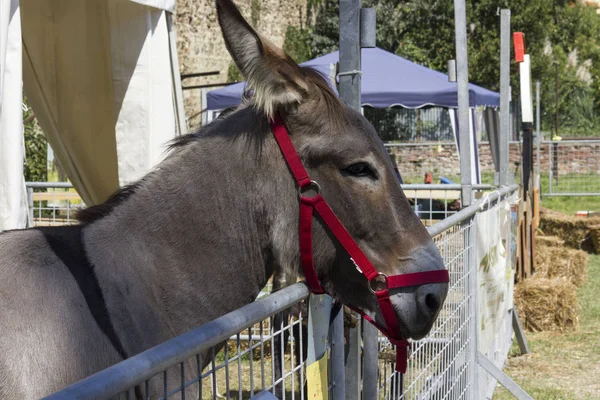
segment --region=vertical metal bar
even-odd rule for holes
[[[344,322],[343,318],[344,310],[342,305],[340,310],[334,318],[331,324],[331,336],[332,340],[331,347],[331,365],[333,380],[333,400],[345,400],[344,362]]]
[[[241,354],[240,334],[239,333],[236,335],[237,351],[238,375],[238,390],[239,400],[242,400],[242,390],[243,386],[242,381]]]
[[[167,371],[164,371],[163,374],[163,393],[164,399],[167,399],[168,389]]]
[[[206,110],[201,113],[201,125],[204,126],[208,124],[210,122],[208,116],[209,113],[207,109],[206,111],[207,103],[207,89],[205,88],[201,88],[201,107]]]
[[[304,382],[304,372],[305,368],[306,364],[304,360],[303,341],[303,335],[304,337],[302,325],[305,318],[308,318],[302,312],[302,308],[300,304],[300,309],[299,318],[300,326],[299,345],[300,363],[305,365],[302,365],[300,369],[300,389],[301,399],[305,399]],[[343,363],[341,368],[343,371]],[[334,397],[334,400],[338,399]],[[335,386],[335,380],[334,383]]]
[[[198,400],[202,400],[203,398],[203,388],[202,371],[200,357],[198,353],[196,356],[196,363],[198,379],[199,390],[198,391]]]
[[[511,11],[508,9],[501,10],[500,57],[500,123],[499,142],[500,186],[505,186],[509,185],[509,147],[510,125],[510,25]]]
[[[28,212],[29,218],[29,227],[33,227],[34,225],[34,207],[33,194],[34,192],[32,187],[27,187],[27,194],[28,206],[29,214]]]
[[[340,22],[339,53],[340,61],[339,91],[341,99],[351,107],[360,112],[361,104],[361,76],[359,72],[361,68],[360,29],[360,16],[361,0],[340,0],[339,4]],[[345,365],[345,398],[349,400],[360,400],[360,345],[361,341],[360,334],[360,328],[356,327],[349,332],[348,350]],[[346,74],[353,71],[356,73]]]
[[[211,367],[212,389],[212,393],[213,399],[216,399],[218,390],[217,385],[216,369],[215,358],[215,351],[213,346],[211,349]],[[239,333],[238,335],[238,341],[239,339]],[[239,345],[239,340],[238,343]]]
[[[249,363],[250,385],[250,395],[254,397],[254,381],[253,360],[253,341],[252,343],[253,334],[252,327],[248,328],[248,341],[249,359]]]
[[[351,400],[359,400],[361,397],[361,345],[361,334],[360,330],[361,320],[359,315],[355,314],[359,317],[357,326],[354,328],[349,328],[348,339],[345,364],[345,379],[346,399]]]
[[[541,194],[541,157],[541,150],[540,152],[542,138],[541,137],[540,127],[541,123],[540,93],[541,82],[537,80],[536,85],[536,146],[536,178],[537,186],[540,191],[540,196]]]
[[[284,313],[280,311],[280,319],[279,334],[281,338],[280,343],[281,367],[282,371],[281,376],[281,384],[283,400],[287,399],[286,398],[286,393],[285,382],[286,378],[285,359],[285,342],[284,327],[283,323],[284,319]]]
[[[553,193],[553,174],[554,166],[553,168],[554,160],[553,149],[554,147],[552,142],[548,142],[548,165],[549,169],[548,174],[548,193],[551,194]]]
[[[230,361],[229,358],[228,342],[226,342],[224,348],[224,355],[225,371],[226,397],[228,400],[230,397],[229,393],[230,391],[230,383],[229,364]]]
[[[479,329],[478,316],[478,270],[476,249],[477,237],[477,233],[476,216],[472,216],[468,221],[469,230],[467,232],[467,246],[468,250],[467,257],[464,262],[466,263],[466,270],[469,274],[468,285],[471,301],[469,305],[469,314],[472,318],[471,322],[469,335],[471,336],[470,341],[469,354],[471,366],[469,379],[471,382],[471,398],[475,400],[480,399],[479,384],[478,345],[478,333]]]
[[[360,112],[361,100],[361,75],[358,73],[345,75],[343,74],[353,71],[360,71],[361,67],[360,32],[360,12],[361,4],[360,0],[340,0],[339,7],[340,16],[339,59],[340,72],[339,81],[339,91],[341,99],[351,107]]]
[[[180,365],[180,374],[181,394],[181,399],[184,400],[185,400],[185,371],[184,362],[181,362]]]
[[[363,388],[362,399],[373,399],[377,398],[377,379],[378,345],[378,331],[376,327],[369,323],[365,323],[363,326]]]
[[[260,351],[261,373],[261,390],[265,390],[265,376],[264,355],[264,339],[263,322],[265,321],[261,321],[259,326],[260,328]]]
[[[467,42],[466,27],[466,9],[465,0],[454,0],[456,53],[457,67],[458,113],[458,119],[460,143],[460,163],[462,194],[461,204],[463,207],[471,205],[472,200],[472,187],[473,183],[471,167],[472,144],[472,139],[470,134],[469,95]]]

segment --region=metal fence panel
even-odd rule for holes
[[[545,141],[541,143],[540,177],[543,195],[548,196],[600,196],[600,140],[564,140],[560,141]]]

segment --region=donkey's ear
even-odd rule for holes
[[[291,105],[300,103],[304,96],[308,94],[308,87],[301,69],[287,54],[267,40],[258,35],[243,17],[232,0],[216,0],[218,18],[227,48],[237,66],[246,79],[249,87],[254,90],[255,105],[269,117],[272,118],[276,112]]]

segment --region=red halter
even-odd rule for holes
[[[299,236],[301,263],[307,284],[313,293],[318,294],[325,293],[319,282],[313,260],[312,231],[312,224],[313,212],[316,211],[347,252],[357,267],[367,277],[369,290],[376,296],[386,327],[380,326],[370,317],[360,310],[354,309],[367,320],[378,328],[396,347],[396,370],[402,373],[406,372],[409,342],[401,336],[396,316],[390,298],[389,289],[433,283],[444,283],[449,282],[449,275],[447,270],[440,270],[388,276],[377,271],[352,238],[320,193],[320,187],[316,182],[311,180],[300,159],[291,141],[288,133],[282,121],[277,116],[271,124],[271,128],[286,161],[297,183],[300,197],[300,207]],[[386,287],[380,290],[373,290],[371,282],[379,277],[384,277]],[[317,190],[316,196],[308,197],[303,194],[309,189]]]

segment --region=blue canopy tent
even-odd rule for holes
[[[412,109],[431,106],[449,108],[452,122],[455,134],[458,120],[456,113],[458,105],[457,84],[449,81],[447,75],[415,63],[379,48],[364,48],[362,52],[362,105],[375,108],[402,107]],[[500,98],[498,93],[473,84],[469,84],[469,104],[471,108],[482,106],[489,108],[492,113],[485,113],[487,130],[490,134],[490,142],[496,141],[491,136],[498,130],[489,125],[498,120],[494,109],[499,108]],[[239,105],[246,86],[245,81],[225,87],[207,93],[207,110],[212,111]],[[311,67],[322,73],[326,77],[331,75],[331,68],[339,59],[339,52],[337,51],[300,64]],[[474,115],[473,111],[471,115],[474,155],[473,153],[475,182],[480,182],[480,178]],[[492,150],[492,156],[496,159],[497,150]],[[461,144],[457,141],[457,147]],[[493,145],[493,149],[498,147]]]

